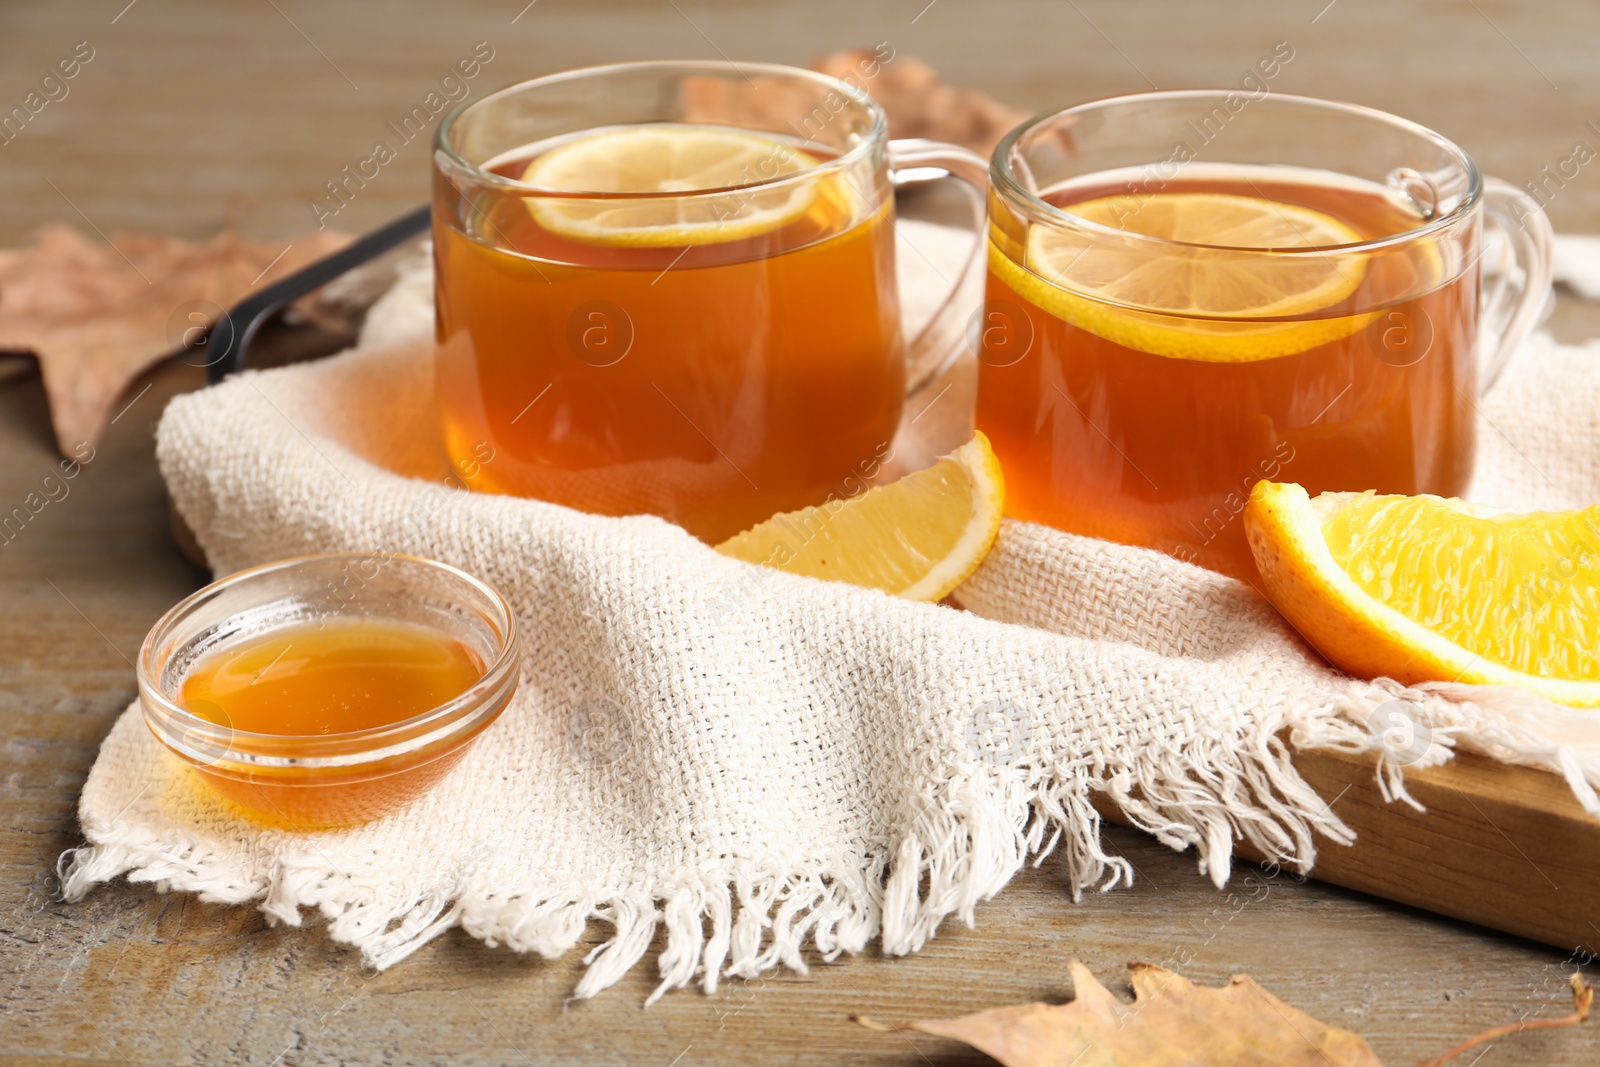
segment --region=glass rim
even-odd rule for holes
[[[888,139],[888,118],[882,106],[868,94],[845,81],[817,71],[775,63],[736,63],[730,60],[653,60],[623,62],[582,67],[520,81],[459,104],[440,121],[434,136],[435,166],[441,154],[451,165],[487,187],[525,197],[596,200],[685,200],[781,187],[815,179],[852,166]],[[752,73],[810,82],[840,93],[854,104],[864,107],[871,118],[871,127],[860,143],[814,167],[796,173],[722,187],[670,192],[611,192],[552,189],[493,173],[464,158],[449,142],[450,130],[470,112],[529,89],[619,74],[652,72],[663,74],[678,73],[732,74],[747,78]]]
[[[1442,149],[1459,163],[1467,179],[1467,191],[1451,210],[1410,229],[1357,242],[1278,249],[1201,244],[1139,234],[1094,223],[1051,204],[1023,186],[1009,164],[1009,155],[1024,137],[1045,124],[1077,114],[1119,105],[1158,100],[1216,100],[1241,91],[1236,89],[1187,89],[1138,92],[1103,98],[1036,115],[1011,130],[1000,140],[991,156],[989,172],[991,186],[1001,195],[1049,224],[1096,238],[1113,238],[1136,247],[1193,249],[1278,256],[1319,256],[1370,252],[1427,237],[1456,225],[1476,209],[1482,199],[1483,177],[1472,157],[1452,141],[1426,126],[1378,109],[1350,103],[1294,94],[1272,92],[1251,102],[1274,100],[1319,110],[1339,112],[1396,127]]]
[[[147,633],[139,653],[136,672],[145,722],[165,745],[172,746],[185,736],[227,753],[222,758],[203,760],[213,769],[221,770],[223,763],[244,763],[263,768],[358,767],[426,747],[476,723],[479,713],[494,707],[494,699],[519,669],[519,633],[514,612],[505,597],[482,579],[451,565],[424,557],[378,551],[323,553],[286,558],[242,570],[195,590],[163,614]],[[157,647],[200,604],[228,588],[278,572],[303,568],[310,564],[369,560],[380,554],[391,560],[401,560],[465,584],[484,597],[493,612],[488,619],[499,635],[498,651],[476,682],[451,700],[402,720],[360,730],[315,735],[267,733],[235,729],[198,716],[168,696],[158,681],[167,661]]]

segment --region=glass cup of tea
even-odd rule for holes
[[[978,425],[989,437],[1006,470],[1009,515],[1156,550],[1251,581],[1255,573],[1240,518],[1253,483],[1262,479],[1300,482],[1312,495],[1329,490],[1460,496],[1474,471],[1476,400],[1539,319],[1550,287],[1550,227],[1537,202],[1503,182],[1484,178],[1461,148],[1420,125],[1367,108],[1276,94],[1180,90],[1097,101],[1035,118],[1006,136],[992,156],[986,300],[979,335]]]
[[[704,62],[629,63],[563,73],[514,85],[458,109],[439,128],[434,159],[434,225],[438,344],[436,385],[446,444],[455,460],[472,464],[486,443],[495,453],[473,485],[606,514],[654,513],[714,544],[782,511],[849,495],[880,466],[897,430],[905,395],[960,352],[963,323],[953,300],[915,338],[903,338],[895,274],[894,188],[901,181],[959,179],[981,214],[986,162],[966,149],[924,141],[889,141],[885,113],[864,91],[881,66],[874,57],[860,63],[858,84],[782,66]]]

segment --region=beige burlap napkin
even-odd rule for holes
[[[968,612],[775,573],[726,559],[657,518],[600,518],[533,501],[457,490],[437,446],[429,345],[403,337],[429,327],[426,276],[416,276],[375,310],[370,346],[322,362],[251,374],[174,401],[160,424],[158,457],[173,498],[218,573],[308,552],[385,549],[442,559],[485,577],[512,600],[527,642],[521,690],[512,705],[437,790],[391,818],[345,831],[300,834],[259,828],[232,815],[155,742],[131,706],[113,728],[82,792],[81,821],[89,843],[65,861],[68,898],[117,875],[260,910],[295,925],[307,907],[324,913],[329,934],[386,968],[454,924],[489,943],[553,957],[573,947],[591,918],[612,926],[575,993],[593,996],[635,964],[664,927],[660,990],[804,963],[803,948],[830,959],[879,937],[887,953],[916,951],[952,914],[965,921],[1029,859],[1054,849],[1074,892],[1131,880],[1130,865],[1102,849],[1095,797],[1107,797],[1172,848],[1196,850],[1201,870],[1221,885],[1239,839],[1300,869],[1314,863],[1313,830],[1341,843],[1351,834],[1296,774],[1285,743],[1380,749],[1380,710],[1402,702],[1421,739],[1387,765],[1440,763],[1457,744],[1560,770],[1592,808],[1600,763],[1589,717],[1504,691],[1416,690],[1352,680],[1322,666],[1246,586],[1155,554],[1010,522],[992,556],[957,595]],[[1539,340],[1528,345],[1483,408],[1483,487],[1502,504],[1563,507],[1600,500],[1600,352]],[[901,261],[950,262],[961,238],[925,230]],[[905,276],[911,302],[926,302],[938,281]]]

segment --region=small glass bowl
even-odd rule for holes
[[[496,590],[465,572],[439,562],[379,551],[365,554],[327,554],[289,559],[246,570],[204,587],[169,610],[151,629],[140,651],[137,675],[145,721],[158,739],[218,791],[255,817],[279,826],[309,829],[348,825],[379,817],[416,798],[436,783],[508,704],[520,678],[517,628],[510,606]],[[186,711],[178,701],[186,675],[203,659],[270,630],[336,617],[421,625],[463,643],[485,667],[482,677],[458,697],[436,708],[389,725],[342,733],[296,736],[235,730]]]

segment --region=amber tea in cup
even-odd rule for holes
[[[774,514],[843,494],[894,438],[908,384],[925,373],[930,341],[902,339],[895,279],[891,151],[881,110],[856,87],[808,72],[750,64],[628,64],[555,76],[506,89],[460,111],[441,128],[435,187],[439,399],[447,448],[460,459],[487,440],[497,455],[474,485],[607,514],[655,513],[717,543]],[[941,159],[947,168],[981,162],[948,148]]]
[[[1083,106],[1027,123],[999,146],[993,159],[988,285],[981,346],[978,420],[1005,465],[1009,514],[1076,532],[1154,548],[1248,580],[1254,573],[1240,518],[1252,484],[1261,479],[1299,482],[1312,493],[1340,490],[1461,495],[1474,470],[1476,398],[1536,316],[1548,281],[1548,231],[1536,206],[1506,185],[1486,186],[1467,156],[1435,133],[1366,109],[1278,95],[1251,100],[1236,93],[1151,93]],[[1504,223],[1518,207],[1525,225],[1505,228],[1528,271],[1520,285],[1498,280],[1487,306],[1480,291],[1481,220],[1486,210]],[[1480,328],[1490,330],[1491,360],[1480,369]]]

